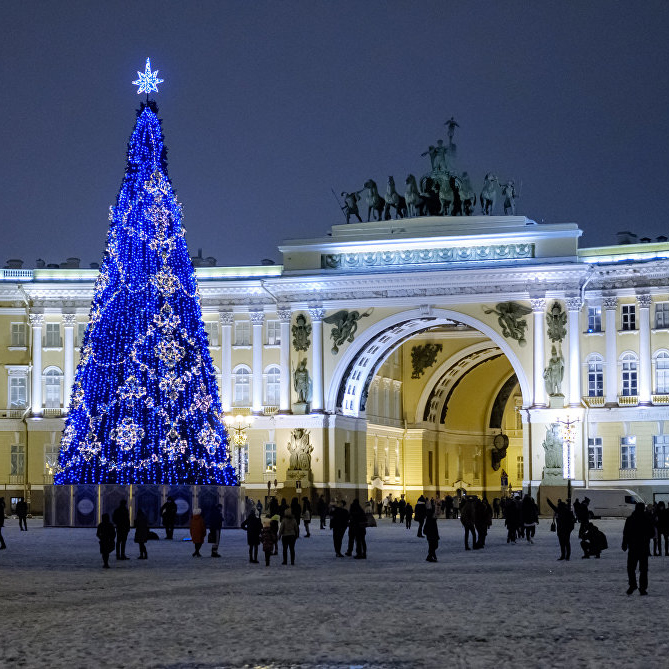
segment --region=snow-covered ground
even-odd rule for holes
[[[650,558],[649,597],[626,596],[625,554],[620,549],[622,520],[603,520],[596,523],[608,535],[609,547],[600,560],[583,560],[574,532],[572,562],[558,562],[557,537],[548,531],[549,521],[542,519],[534,545],[507,545],[502,521],[495,521],[484,551],[464,551],[460,521],[439,521],[441,540],[438,563],[426,563],[427,544],[414,532],[386,520],[368,531],[368,560],[335,559],[330,530],[312,529],[312,537],[298,539],[296,566],[282,566],[275,556],[271,566],[249,564],[244,533],[238,530],[224,531],[220,560],[210,559],[207,544],[199,561],[191,557],[192,544],[178,540],[148,543],[149,561],[137,561],[137,545],[128,543],[131,559],[103,571],[94,530],[41,528],[38,520],[29,521],[29,532],[19,532],[17,520],[8,520],[4,529],[8,549],[0,552],[0,667],[203,667],[350,667],[407,669],[417,667],[667,667],[669,647],[666,622],[669,587],[669,557]],[[175,538],[182,539],[187,532],[177,529]]]

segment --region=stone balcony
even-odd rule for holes
[[[669,468],[653,468],[652,473],[652,479],[669,479]]]
[[[619,406],[638,406],[639,402],[638,396],[634,395],[635,396],[620,395],[618,398],[618,402]]]
[[[597,407],[603,407],[605,403],[605,399],[604,396],[586,396],[581,399],[586,403],[588,407],[592,408]]]
[[[619,471],[619,477],[621,480],[628,479],[626,480],[633,479],[637,479],[637,468],[631,469],[632,468],[626,469],[622,469],[622,467]]]
[[[588,476],[589,480],[602,480],[604,479],[603,470],[601,469],[589,469],[588,472]]]
[[[655,405],[669,405],[669,395],[665,394],[660,394],[662,395],[653,395],[652,398],[652,403]]]

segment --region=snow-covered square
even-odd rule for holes
[[[176,530],[175,540],[150,541],[147,561],[137,561],[137,545],[129,543],[130,561],[111,561],[112,569],[103,570],[94,529],[43,529],[37,519],[29,521],[29,532],[19,532],[17,520],[9,519],[4,529],[8,549],[0,552],[0,588],[3,616],[0,667],[66,667],[70,669],[97,667],[383,667],[665,667],[668,647],[665,625],[669,584],[669,557],[650,557],[648,597],[626,596],[625,554],[620,547],[623,520],[595,521],[608,537],[609,548],[600,559],[584,560],[574,531],[571,562],[558,562],[557,538],[549,530],[550,519],[542,519],[533,546],[526,543],[507,544],[503,521],[495,519],[484,550],[464,552],[462,525],[456,520],[439,520],[439,563],[426,562],[427,544],[412,530],[384,519],[368,531],[368,560],[336,559],[330,532],[313,523],[311,537],[298,539],[296,566],[281,566],[281,557],[273,557],[271,566],[249,563],[244,531],[224,531],[218,560],[209,557],[206,543],[201,560],[195,559],[185,530]]]

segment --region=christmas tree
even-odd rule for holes
[[[181,209],[169,180],[161,124],[155,104],[148,97],[157,82],[147,59],[146,78],[140,73],[140,92],[146,92],[148,101],[142,104],[128,145],[126,170],[115,207],[111,208],[106,250],[96,285],[71,397],[70,410],[62,438],[59,460],[54,480],[58,484],[80,483],[237,484],[234,470],[230,465],[215,374],[203,325],[197,282],[186,244]]]

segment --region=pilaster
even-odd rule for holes
[[[253,371],[252,406],[252,411],[257,414],[262,412],[263,400],[262,396],[263,386],[263,361],[262,357],[263,349],[263,345],[262,330],[265,317],[264,312],[260,311],[252,311],[250,315],[252,326],[252,349]]]
[[[43,313],[31,313],[29,317],[32,330],[32,377],[31,400],[31,411],[33,415],[41,415],[43,412],[42,389],[42,334],[44,319]]]
[[[605,380],[605,402],[609,405],[617,405],[618,400],[617,395],[618,382],[617,352],[616,311],[617,310],[618,300],[616,296],[607,296],[603,298],[602,304],[605,310],[605,341],[606,359],[605,363],[606,367]]]
[[[224,413],[229,413],[232,407],[231,394],[232,358],[232,328],[234,320],[233,312],[229,310],[224,310],[219,312],[219,318],[221,326],[221,355],[222,353],[221,365],[222,379],[220,388],[222,409]]]
[[[292,311],[288,306],[277,310],[280,322],[280,401],[279,410],[283,413],[290,413],[290,327],[292,316]]]
[[[530,300],[533,313],[533,347],[534,391],[533,406],[546,406],[545,388],[543,375],[545,361],[544,342],[545,298],[535,298]]]
[[[651,294],[638,294],[637,298],[639,306],[639,390],[639,404],[647,406],[651,404],[652,393],[651,364],[650,320],[650,308],[652,301]]]
[[[309,309],[312,325],[312,336],[313,340],[312,349],[312,381],[313,385],[311,407],[312,411],[323,411],[323,358],[322,323],[325,313],[323,308],[318,307]]]
[[[578,297],[566,298],[568,321],[569,351],[569,392],[568,397],[570,406],[581,406],[581,372],[580,349],[580,337],[579,316],[582,305],[581,299]]]

